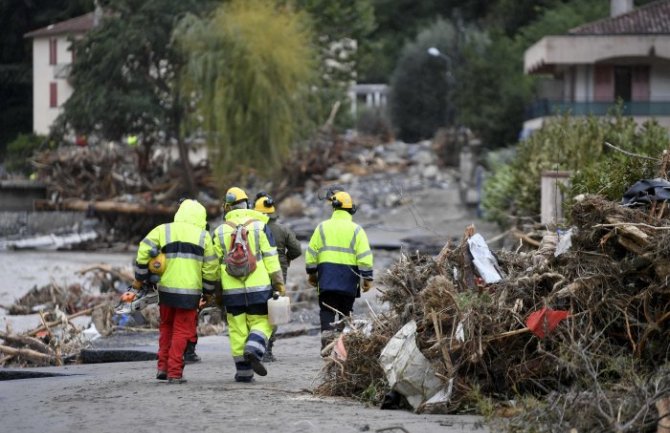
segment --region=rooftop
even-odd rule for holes
[[[27,38],[44,37],[66,34],[77,33],[85,33],[93,27],[94,19],[94,12],[91,12],[84,15],[56,23],[50,25],[27,33],[23,36]]]
[[[653,2],[618,16],[605,18],[600,20],[585,24],[569,30],[568,34],[573,35],[638,35],[661,34],[670,34],[670,0],[662,0]]]

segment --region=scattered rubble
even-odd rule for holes
[[[375,314],[371,335],[353,332],[343,336],[346,361],[332,357],[324,368],[319,394],[357,397],[381,405],[386,395],[412,388],[397,385],[381,366],[393,336],[409,323],[416,322],[416,344],[442,384],[441,389],[405,398],[417,412],[437,410],[448,413],[514,414],[505,426],[514,431],[603,431],[655,431],[659,419],[656,407],[670,395],[668,344],[670,325],[668,277],[670,273],[670,234],[664,224],[643,211],[621,206],[596,196],[586,196],[572,208],[573,228],[567,233],[545,232],[547,239],[538,243],[539,251],[527,246],[515,251],[498,250],[488,258],[500,271],[501,280],[489,284],[476,262],[472,242],[477,235],[470,226],[459,245],[447,244],[437,256],[403,255],[382,278],[382,299],[388,303],[391,311]],[[443,403],[427,408],[431,394],[440,394]],[[569,235],[571,246],[561,239]]]

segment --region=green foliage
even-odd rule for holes
[[[459,83],[454,96],[457,107],[459,123],[465,125],[481,138],[487,148],[496,148],[511,144],[517,140],[524,118],[524,108],[530,99],[532,80],[523,74],[521,62],[522,54],[509,39],[501,35],[494,35],[491,42],[486,45],[469,44],[465,49],[463,66],[459,70],[457,79]]]
[[[487,148],[497,148],[510,145],[517,140],[524,118],[524,110],[532,98],[534,78],[524,75],[523,70],[523,55],[525,50],[544,36],[554,34],[561,34],[578,25],[607,15],[607,5],[603,2],[583,2],[575,0],[550,7],[554,2],[542,2],[536,6],[532,14],[538,17],[520,29],[511,38],[493,29],[488,46],[470,44],[464,51],[464,65],[459,71],[458,82],[463,84],[457,88],[455,99],[459,115],[459,122],[471,128],[482,140]],[[506,1],[499,1],[497,8],[512,8],[518,11],[523,2],[513,6]],[[509,24],[500,23],[504,28]],[[530,19],[529,15],[521,21]],[[542,5],[547,5],[547,9],[543,9]]]
[[[309,131],[308,89],[315,76],[315,53],[309,42],[312,37],[304,15],[285,7],[277,8],[271,0],[235,0],[218,8],[210,18],[205,20],[189,17],[183,20],[176,33],[177,40],[183,53],[189,57],[181,76],[183,91],[197,96],[197,106],[191,127],[203,129],[211,149],[210,158],[221,183],[230,180],[231,170],[247,168],[265,174],[272,172],[296,141],[300,132]]]
[[[31,173],[33,169],[30,160],[35,151],[39,149],[46,141],[46,137],[32,134],[19,134],[13,141],[8,144],[7,149],[7,154],[5,160],[5,164],[7,171],[27,175]]]
[[[506,216],[538,218],[540,211],[540,181],[542,172],[548,170],[569,170],[572,174],[570,194],[575,195],[581,193],[597,193],[617,202],[628,187],[638,180],[655,177],[658,167],[649,161],[631,157],[606,147],[604,143],[609,142],[629,152],[656,157],[670,145],[668,131],[654,122],[647,122],[639,129],[632,118],[615,114],[610,117],[575,118],[565,115],[547,124],[524,141],[517,144],[515,157],[511,162],[494,168],[494,175],[485,182],[483,206],[488,218],[504,225],[510,223]]]
[[[207,2],[195,0],[116,0],[105,2],[105,15],[100,26],[89,32],[83,40],[76,44],[77,54],[71,75],[74,91],[64,106],[64,112],[58,120],[60,131],[71,128],[80,133],[95,133],[105,138],[117,140],[125,134],[142,134],[144,144],[165,134],[170,138],[177,138],[183,110],[179,96],[175,91],[174,79],[184,61],[171,43],[172,31],[178,19],[186,13],[202,13],[207,11]]]
[[[340,127],[352,127],[353,119],[348,109],[344,109],[347,99],[347,92],[351,84],[357,80],[357,71],[361,53],[359,48],[360,41],[365,41],[370,33],[376,27],[372,0],[351,0],[346,2],[326,0],[293,0],[296,8],[309,14],[313,30],[313,44],[316,48],[318,75],[316,86],[312,92],[310,105],[314,108],[314,117],[325,121],[333,105],[338,101],[343,104],[335,119],[336,125]]]
[[[405,141],[412,142],[432,137],[439,127],[452,125],[454,120],[454,105],[452,97],[453,88],[462,84],[453,78],[458,76],[458,69],[460,65],[459,47],[463,38],[474,41],[479,39],[479,33],[471,29],[457,31],[453,24],[443,20],[439,20],[426,30],[420,33],[415,41],[406,45],[391,79],[390,110],[391,118],[400,138]],[[449,58],[430,56],[426,51],[431,47],[436,47]]]

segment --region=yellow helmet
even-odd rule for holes
[[[264,192],[259,192],[256,196],[255,204],[254,206],[254,210],[258,211],[265,214],[271,214],[275,213],[274,201],[272,197],[268,194]]]
[[[149,271],[154,274],[161,275],[164,273],[166,265],[166,257],[164,253],[160,253],[151,259],[149,263]]]
[[[354,210],[356,206],[355,205],[350,195],[346,192],[342,191],[338,191],[332,195],[331,200],[333,208],[347,210]]]
[[[244,200],[248,200],[248,197],[244,190],[238,187],[232,187],[228,189],[225,198],[225,203],[229,205],[233,205],[238,203]]]

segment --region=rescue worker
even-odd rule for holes
[[[267,226],[268,216],[249,208],[248,195],[239,187],[232,187],[226,193],[224,207],[224,223],[214,230],[214,249],[221,264],[220,269],[223,305],[225,305],[231,349],[236,368],[235,382],[253,382],[255,373],[265,377],[267,371],[262,361],[272,329],[268,319],[267,301],[273,296],[273,290],[284,296],[285,289],[277,252],[270,230]],[[249,249],[256,259],[256,268],[243,278],[230,275],[227,269],[226,256],[232,246],[232,237],[240,224],[247,228],[247,240]]]
[[[350,316],[355,299],[360,296],[361,291],[366,292],[372,287],[373,275],[373,257],[366,234],[362,227],[352,221],[357,208],[350,195],[343,191],[336,191],[329,198],[333,210],[331,218],[320,223],[312,234],[305,256],[306,268],[309,284],[317,288],[320,308],[321,342],[322,349],[337,337],[338,330],[333,327],[336,317],[334,309],[346,316]]]
[[[186,199],[179,206],[172,223],[161,224],[152,230],[140,243],[137,253],[135,267],[135,278],[139,283],[149,278],[149,262],[160,253],[164,254],[165,263],[163,272],[157,285],[159,296],[160,319],[159,332],[159,346],[156,378],[177,384],[187,382],[183,377],[184,362],[183,358],[188,342],[195,337],[197,330],[196,324],[198,307],[203,295],[207,297],[214,294],[215,284],[218,279],[218,263],[210,234],[206,229],[206,208],[196,200]]]
[[[278,216],[276,212],[273,198],[267,193],[262,191],[257,193],[254,208],[257,211],[267,215],[269,219],[267,225],[271,230],[276,246],[284,282],[287,282],[287,271],[291,261],[299,257],[302,253],[300,242],[298,241],[294,232],[289,228],[278,222]],[[276,360],[272,351],[276,337],[277,327],[274,325],[263,360],[267,362],[272,362]]]

